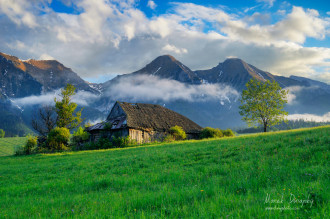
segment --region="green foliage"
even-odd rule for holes
[[[31,153],[33,150],[34,149],[37,147],[37,139],[39,139],[35,136],[29,136],[26,144],[24,148],[25,154],[31,154]]]
[[[21,218],[166,218],[328,218],[329,208],[329,147],[330,125],[328,127],[244,136],[229,138],[199,140],[134,148],[83,152],[69,152],[47,155],[12,157],[0,157],[0,165],[1,196],[0,201],[1,210],[0,217]],[[289,201],[292,193],[299,200],[314,200],[312,205]],[[264,203],[268,193],[272,199],[284,199],[283,206],[276,203]],[[299,208],[297,210],[266,210],[268,206]]]
[[[165,142],[174,142],[175,140],[174,136],[170,134],[166,135],[162,141]]]
[[[107,122],[106,122],[104,126],[104,130],[107,131],[111,131],[112,125],[111,123]]]
[[[81,127],[80,127],[73,133],[73,137],[75,137],[79,139],[80,140],[85,141],[89,139],[90,134]]]
[[[37,136],[33,136],[29,135],[31,136],[27,136],[27,140],[24,146],[16,148],[15,153],[15,155],[28,155],[36,152],[37,148],[37,142],[38,138]]]
[[[212,127],[207,127],[205,128],[201,131],[200,136],[201,139],[208,138],[219,138],[223,137],[223,134],[221,130],[220,129],[210,128]]]
[[[55,128],[49,132],[48,137],[46,141],[46,148],[50,150],[51,151],[56,151],[67,150],[70,136],[70,132],[69,129],[62,127],[57,127]]]
[[[100,138],[97,142],[91,142],[85,143],[79,148],[75,148],[75,150],[96,150],[100,149],[119,148],[129,147],[132,146],[137,145],[137,141],[132,139],[128,136],[124,137],[114,136],[110,141],[108,138],[104,137]]]
[[[61,90],[61,95],[60,93],[61,100],[54,99],[55,102],[56,112],[58,116],[57,122],[57,126],[60,127],[64,127],[70,129],[70,130],[78,126],[82,121],[81,117],[81,113],[82,109],[74,114],[77,104],[72,102],[71,99],[74,94],[75,96],[75,88],[72,84],[67,84],[65,88]]]
[[[230,137],[235,136],[234,132],[230,129],[225,129],[227,130],[223,130],[223,135],[227,137]]]
[[[0,138],[4,138],[5,136],[5,131],[2,129],[0,129]]]
[[[83,143],[87,141],[89,138],[90,134],[81,127],[79,127],[73,134],[71,137],[71,145],[74,147],[81,147]]]
[[[182,140],[186,139],[186,134],[182,127],[178,126],[173,126],[175,127],[171,127],[169,131],[170,135],[173,136],[174,139],[177,140]]]
[[[101,138],[96,142],[88,142],[83,144],[82,147],[78,148],[74,148],[77,150],[90,150],[107,149],[114,148],[114,146],[111,141],[107,138],[103,137],[105,138]]]
[[[137,144],[136,140],[131,139],[130,136],[122,137],[116,137],[116,136],[111,139],[111,140],[114,146],[114,147],[121,148],[135,145]]]
[[[243,90],[242,95],[240,100],[241,104],[240,109],[240,115],[243,116],[243,120],[246,121],[249,126],[255,126],[256,123],[263,125],[264,129],[264,132],[266,132],[268,127],[278,124],[280,122],[285,120],[285,116],[289,114],[283,110],[285,102],[287,104],[287,97],[288,91],[282,89],[276,81],[269,82],[271,81],[267,80],[266,82],[262,82],[252,79],[246,84],[246,90]]]

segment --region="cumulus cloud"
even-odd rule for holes
[[[176,47],[173,45],[168,44],[166,45],[162,48],[163,51],[168,52],[179,54],[183,53],[187,53],[188,52],[187,49],[183,48],[180,48],[182,49]]]
[[[0,0],[0,12],[4,13],[6,15],[14,22],[18,25],[22,25],[20,24],[26,25],[31,28],[38,26],[36,17],[32,12],[31,14],[30,10],[32,6],[28,1],[22,0]],[[37,4],[41,2],[37,1],[33,3]]]
[[[157,5],[153,0],[149,0],[147,4],[148,7],[154,10],[157,6]]]
[[[287,119],[290,120],[302,120],[306,121],[323,122],[330,122],[330,112],[329,112],[325,114],[320,116],[319,115],[309,114],[294,114],[288,115]]]
[[[322,18],[317,11],[298,7],[286,8],[282,11],[281,20],[271,24],[266,20],[273,15],[268,15],[257,13],[250,16],[226,12],[225,8],[212,8],[190,3],[172,3],[172,8],[165,13],[148,18],[143,12],[135,7],[140,1],[128,0],[100,0],[66,1],[67,4],[76,7],[79,12],[72,14],[55,12],[49,6],[49,0],[24,1],[20,0],[0,0],[0,25],[4,30],[0,36],[0,50],[5,53],[12,54],[24,59],[32,58],[36,59],[50,57],[58,60],[75,71],[81,76],[87,78],[95,77],[106,74],[121,74],[135,71],[144,66],[158,56],[167,53],[171,53],[192,69],[204,69],[213,67],[228,56],[236,56],[264,70],[285,76],[294,75],[306,76],[330,82],[319,69],[321,65],[325,68],[330,68],[330,49],[325,47],[304,47],[307,38],[324,39],[329,31],[329,20]],[[268,4],[273,4],[274,1],[267,0]]]
[[[310,9],[304,10],[303,8],[293,6],[291,13],[288,14],[286,18],[274,24],[268,25],[258,25],[260,24],[251,25],[248,23],[241,20],[231,20],[223,24],[221,31],[227,34],[230,38],[254,43],[267,45],[274,44],[280,45],[282,43],[287,42],[291,42],[300,44],[304,43],[307,37],[311,37],[319,39],[324,39],[329,22],[324,19],[319,18],[319,13],[315,10]]]
[[[133,78],[129,77],[124,77],[114,84],[107,90],[107,94],[112,97],[116,97],[116,99],[135,102],[144,101],[153,101],[158,100],[167,101],[184,100],[192,102],[194,101],[198,101],[217,100],[222,103],[227,101],[230,102],[238,98],[239,94],[236,90],[231,87],[223,85],[215,84],[191,85],[184,84],[177,81],[165,79],[161,79],[157,77],[145,75],[141,75]]]

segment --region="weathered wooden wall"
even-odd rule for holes
[[[136,140],[139,144],[143,143],[156,141],[160,141],[165,137],[166,133],[162,132],[150,131],[133,129],[129,129],[129,135],[131,138],[132,139]]]
[[[92,132],[91,135],[90,140],[93,142],[97,142],[101,137],[105,137],[109,139],[113,138],[114,137],[123,137],[130,136],[131,140],[136,140],[138,144],[156,141],[161,141],[165,137],[167,133],[163,132],[151,131],[142,130],[134,129],[122,128],[124,129],[110,130],[112,131],[99,130]],[[197,134],[193,134],[187,133],[187,139],[198,139],[199,135]]]

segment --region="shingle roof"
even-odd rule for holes
[[[159,105],[138,103],[117,102],[125,112],[127,116],[127,126],[132,128],[143,129],[151,129],[159,131],[168,131],[172,127],[176,125],[180,126],[188,133],[194,133],[199,132],[202,128],[197,124],[186,117],[180,114]]]
[[[202,128],[197,124],[186,117],[180,114],[159,105],[139,103],[133,103],[121,102],[117,101],[117,102],[126,114],[127,122],[126,127],[137,129],[153,130],[158,131],[162,131],[166,132],[172,127],[177,125],[183,128],[186,133],[198,133]],[[104,123],[100,124],[97,124],[87,129],[89,131],[100,129],[104,129]],[[117,119],[114,118],[107,122],[111,123]],[[113,126],[113,129],[119,128]]]

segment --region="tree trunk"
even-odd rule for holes
[[[267,124],[264,124],[264,132],[267,132]]]

